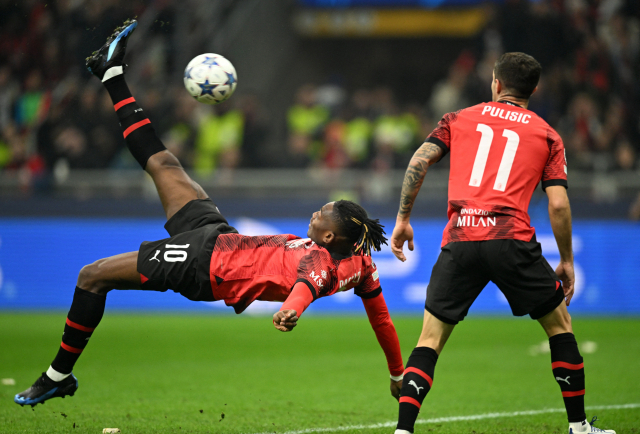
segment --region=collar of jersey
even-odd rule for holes
[[[503,100],[499,100],[498,103],[502,103],[514,106],[521,108],[525,108],[515,103],[509,101]]]
[[[344,256],[337,253],[335,253],[329,252],[332,259],[337,260],[342,260],[347,259],[354,256],[353,254],[347,255],[349,256]]]

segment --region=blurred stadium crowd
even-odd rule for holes
[[[167,86],[173,50],[181,45],[171,27],[175,12],[171,1],[153,1],[157,17],[143,50],[138,50],[130,72],[130,86],[168,148],[180,157],[184,165],[206,174],[220,167],[305,167],[393,169],[404,168],[417,145],[430,132],[442,114],[491,99],[490,84],[494,61],[504,51],[526,51],[543,64],[543,78],[530,107],[558,130],[564,139],[571,168],[595,171],[630,170],[639,169],[640,134],[640,3],[636,0],[510,0],[487,8],[490,17],[486,28],[448,68],[448,72],[421,101],[398,101],[393,88],[349,88],[336,84],[307,84],[296,90],[287,113],[266,113],[259,97],[241,92],[226,103],[212,108],[193,102],[179,83]],[[104,36],[128,17],[144,14],[146,2],[139,0],[58,0],[25,0],[20,2],[0,0],[0,171],[13,174],[34,185],[58,170],[135,167],[135,162],[126,151],[109,97],[83,67],[85,56],[102,45]],[[266,157],[262,149],[278,122],[286,123],[287,136],[275,158]]]
[[[357,90],[347,96],[345,90],[327,85],[315,89],[310,85],[298,91],[297,104],[289,111],[290,148],[292,152],[306,156],[302,161],[332,166],[390,165],[403,168],[416,146],[432,129],[442,114],[456,110],[491,99],[490,85],[494,63],[504,51],[524,51],[536,57],[543,65],[543,73],[538,92],[532,99],[530,107],[558,130],[564,139],[572,169],[601,171],[637,169],[640,144],[640,3],[633,0],[553,0],[533,2],[512,0],[489,10],[491,15],[488,25],[473,46],[462,52],[448,70],[448,74],[434,86],[431,95],[423,104],[398,106],[393,96],[393,89]]]

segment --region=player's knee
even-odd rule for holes
[[[112,288],[108,287],[106,281],[102,278],[100,268],[101,263],[105,261],[105,259],[101,259],[91,264],[83,266],[78,276],[77,286],[82,289],[97,294],[106,295]]]

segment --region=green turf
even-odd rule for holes
[[[272,329],[269,317],[112,314],[108,312],[75,369],[81,385],[75,397],[50,400],[45,406],[21,407],[11,402],[14,394],[27,388],[49,364],[58,348],[65,314],[0,314],[0,378],[15,378],[16,386],[0,385],[0,433],[101,433],[104,427],[119,427],[123,433],[233,433],[282,432],[312,428],[366,425],[395,420],[398,406],[388,393],[388,374],[384,358],[364,315],[356,317],[306,316],[293,333],[283,334]],[[490,319],[473,317],[458,325],[437,365],[434,387],[424,404],[419,419],[563,407],[559,389],[551,374],[549,354],[531,355],[530,347],[546,340],[539,325],[527,319]],[[573,325],[579,342],[594,341],[598,346],[596,353],[584,354],[587,379],[587,406],[640,403],[640,319],[576,319]],[[417,433],[566,433],[566,418],[561,412],[542,415],[417,425]],[[601,426],[616,429],[618,433],[640,433],[640,408],[621,410],[600,410],[595,412],[602,421]],[[421,318],[395,318],[405,361],[420,332]],[[393,428],[342,431],[349,433],[393,433]]]

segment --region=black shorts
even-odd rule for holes
[[[215,204],[209,199],[190,201],[166,222],[165,228],[171,237],[157,241],[142,243],[139,250],[137,266],[138,272],[147,279],[141,285],[142,290],[165,291],[171,289],[194,301],[214,301],[209,274],[211,255],[218,235],[228,233],[238,233],[220,213]]]
[[[538,319],[554,310],[564,299],[564,293],[559,279],[542,254],[541,247],[534,237],[530,242],[515,240],[500,240],[453,242],[444,246],[433,269],[427,292],[425,309],[443,322],[455,324],[463,320],[472,304],[489,281],[493,281],[505,296],[509,302],[513,315],[520,316],[528,314],[534,319]]]

